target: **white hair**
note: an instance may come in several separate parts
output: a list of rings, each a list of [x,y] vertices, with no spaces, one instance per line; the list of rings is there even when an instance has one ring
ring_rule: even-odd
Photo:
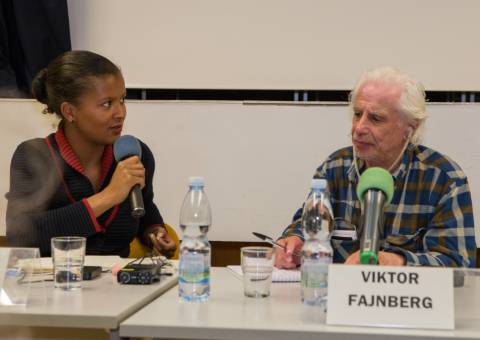
[[[414,131],[410,138],[410,142],[415,145],[419,145],[424,135],[425,123],[427,116],[426,109],[425,90],[423,85],[408,75],[393,67],[380,67],[368,71],[363,74],[352,91],[349,96],[349,105],[352,112],[358,91],[366,82],[373,81],[382,81],[399,85],[403,91],[398,103],[398,108],[399,112],[405,114],[408,122],[415,126]]]

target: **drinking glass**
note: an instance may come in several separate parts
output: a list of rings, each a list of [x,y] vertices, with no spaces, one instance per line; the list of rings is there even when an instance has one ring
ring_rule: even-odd
[[[241,250],[241,261],[244,283],[244,292],[245,296],[259,298],[268,297],[270,294],[270,289],[275,255],[273,247],[243,247]]]
[[[67,291],[80,289],[82,287],[83,269],[85,256],[86,242],[86,237],[53,237],[51,241],[52,258],[54,270],[54,286]]]

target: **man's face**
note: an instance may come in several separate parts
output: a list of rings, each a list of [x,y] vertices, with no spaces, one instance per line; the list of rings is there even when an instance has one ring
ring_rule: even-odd
[[[374,166],[378,166],[386,169],[390,168],[401,152],[411,128],[407,125],[405,114],[398,112],[398,103],[403,90],[399,85],[383,81],[367,81],[360,88],[353,104],[352,135],[352,142],[358,157],[365,160],[368,167]]]

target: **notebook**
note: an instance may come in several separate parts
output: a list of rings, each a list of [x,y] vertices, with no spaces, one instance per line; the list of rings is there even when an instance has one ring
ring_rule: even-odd
[[[275,267],[274,268],[272,274],[272,282],[300,282],[300,270],[296,269],[286,270],[288,269],[279,269]],[[226,266],[237,275],[241,277],[243,276],[241,266],[237,265],[229,265],[231,266]]]

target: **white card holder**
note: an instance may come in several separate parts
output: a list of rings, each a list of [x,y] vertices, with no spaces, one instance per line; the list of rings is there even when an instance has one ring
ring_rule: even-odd
[[[38,248],[0,248],[0,305],[7,306],[23,306],[32,301],[32,295],[36,296],[33,300],[45,302],[45,286],[43,280],[37,284],[34,290],[34,294],[32,294],[32,283],[37,270],[41,267],[40,262],[40,254]]]

